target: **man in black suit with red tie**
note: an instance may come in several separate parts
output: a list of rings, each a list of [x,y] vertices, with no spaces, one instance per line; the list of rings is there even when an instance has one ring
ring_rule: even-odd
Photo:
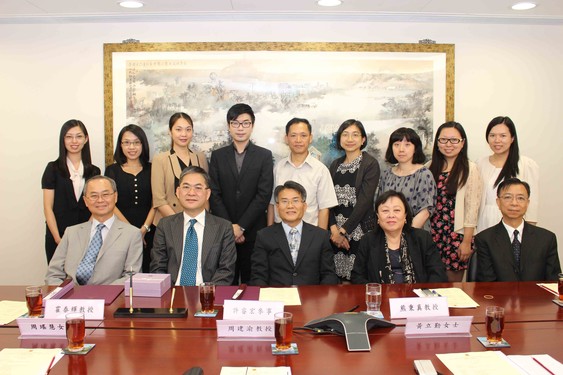
[[[306,192],[303,186],[293,181],[288,181],[283,185],[277,186],[274,192],[276,207],[282,222],[274,224],[258,232],[254,250],[252,254],[252,273],[250,285],[299,285],[338,284],[338,279],[334,270],[333,253],[330,243],[328,231],[304,222],[302,219],[307,207],[306,200]]]
[[[526,223],[524,218],[529,202],[530,188],[527,183],[516,178],[510,178],[500,183],[497,190],[497,203],[503,216],[500,223],[479,233],[475,238],[477,256],[477,270],[476,281],[552,281],[558,279],[558,275],[561,271],[557,248],[557,242],[555,234],[545,229]]]
[[[230,221],[233,228],[237,252],[237,258],[235,274],[233,284],[249,283],[251,266],[250,259],[257,231],[266,226],[266,211],[271,197],[273,186],[273,159],[271,151],[256,145],[249,140],[254,127],[255,116],[251,107],[246,104],[240,103],[232,106],[226,116],[228,129],[233,142],[229,145],[212,152],[209,170],[211,182],[211,190],[210,207],[213,214]]]

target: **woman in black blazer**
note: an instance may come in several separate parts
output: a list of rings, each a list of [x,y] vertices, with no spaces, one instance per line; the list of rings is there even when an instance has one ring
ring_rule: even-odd
[[[48,263],[49,263],[64,232],[67,227],[87,221],[91,215],[84,203],[83,192],[85,181],[91,177],[100,174],[100,169],[91,163],[91,156],[87,129],[81,121],[72,119],[64,123],[61,129],[59,139],[59,157],[54,161],[49,162],[42,177],[43,205],[46,224],[45,249]]]
[[[352,283],[361,284],[372,282],[381,283],[418,283],[447,282],[447,278],[444,265],[441,260],[439,252],[427,231],[411,227],[412,215],[405,196],[399,192],[389,190],[379,196],[375,203],[378,227],[373,231],[367,234],[362,238],[352,273]]]

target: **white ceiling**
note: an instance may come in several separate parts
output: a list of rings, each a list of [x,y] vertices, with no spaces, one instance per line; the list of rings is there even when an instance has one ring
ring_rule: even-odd
[[[342,6],[329,8],[318,6],[314,0],[143,0],[145,7],[138,9],[126,9],[119,6],[117,0],[0,0],[0,23],[53,23],[76,22],[116,22],[206,20],[362,20],[416,22],[468,22],[491,23],[552,24],[563,24],[563,0],[535,0],[538,5],[535,9],[527,11],[514,11],[509,7],[520,0],[343,0]]]

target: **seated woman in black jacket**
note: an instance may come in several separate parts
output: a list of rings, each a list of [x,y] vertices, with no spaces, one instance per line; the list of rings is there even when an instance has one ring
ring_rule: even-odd
[[[378,227],[364,236],[360,243],[351,277],[352,283],[359,284],[372,282],[383,283],[417,283],[448,282],[444,266],[440,258],[439,252],[427,231],[411,227],[412,215],[410,208],[404,195],[400,192],[389,190],[379,196],[375,203]]]

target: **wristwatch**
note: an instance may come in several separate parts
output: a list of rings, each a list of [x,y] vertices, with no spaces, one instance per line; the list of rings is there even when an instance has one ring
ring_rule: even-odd
[[[151,230],[150,226],[149,226],[145,224],[143,224],[143,227],[146,229],[147,233],[151,231]]]

